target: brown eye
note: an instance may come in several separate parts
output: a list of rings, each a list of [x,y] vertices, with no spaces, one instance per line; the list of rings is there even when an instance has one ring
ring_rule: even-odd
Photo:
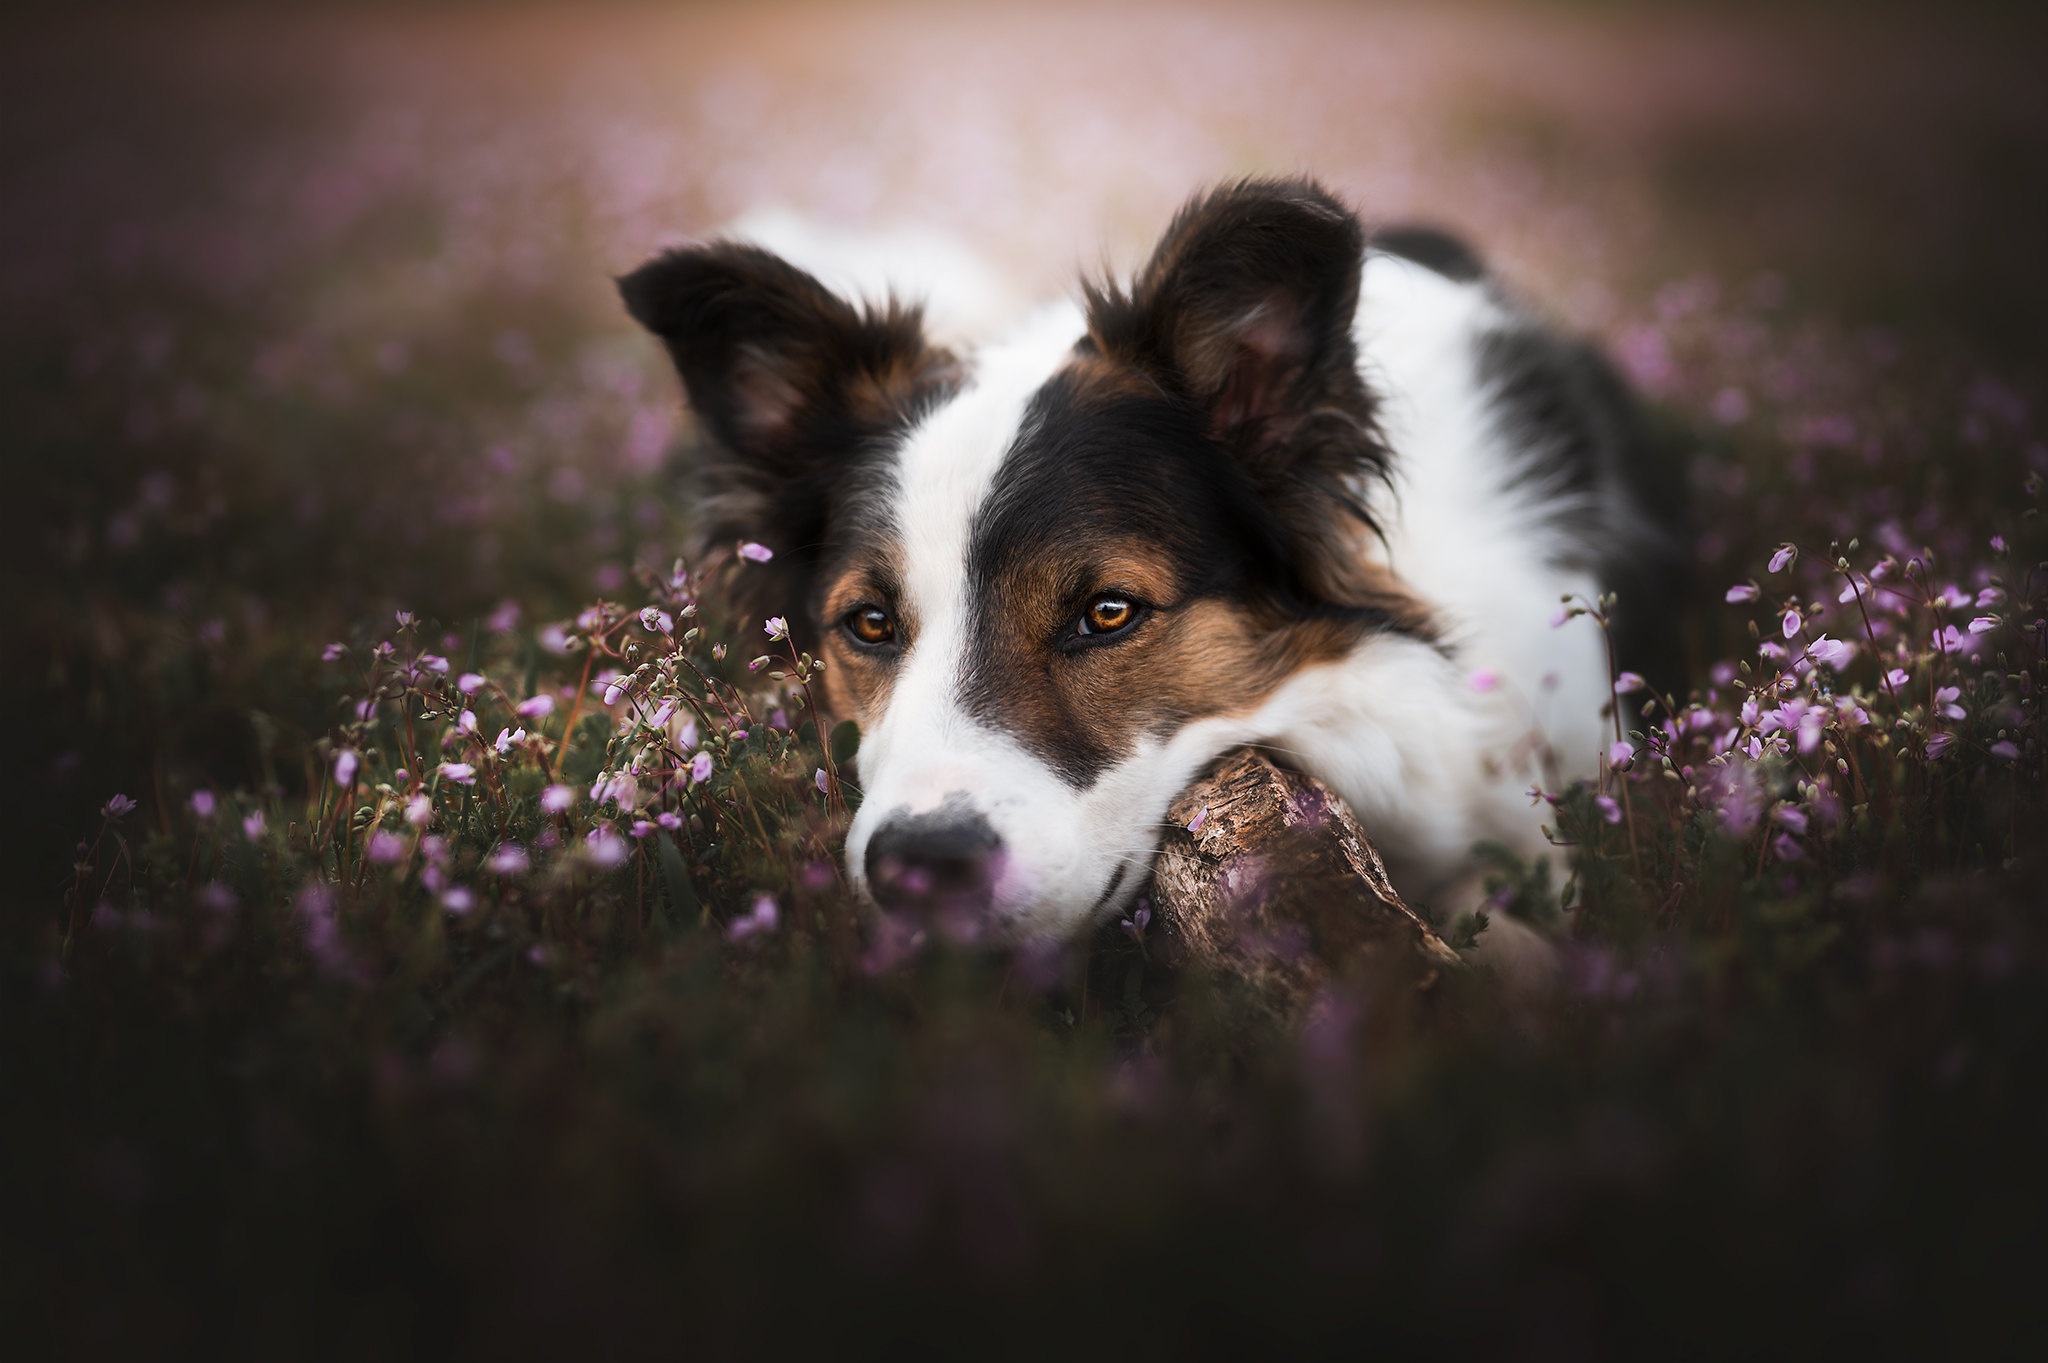
[[[1106,595],[1093,601],[1084,612],[1079,622],[1078,633],[1085,635],[1102,635],[1115,634],[1128,628],[1137,619],[1138,607],[1128,599],[1120,596]]]
[[[858,644],[870,647],[880,646],[893,641],[895,629],[892,617],[879,607],[863,606],[855,609],[844,618],[843,625]]]

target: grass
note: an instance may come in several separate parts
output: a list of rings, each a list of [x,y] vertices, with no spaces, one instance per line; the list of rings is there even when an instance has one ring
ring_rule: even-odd
[[[1683,267],[1624,253],[1601,280],[1624,300],[1574,304],[1692,446],[1701,580],[1682,691],[1623,690],[1620,751],[1597,786],[1544,793],[1570,857],[1563,885],[1501,866],[1502,912],[1578,911],[1558,996],[1511,1007],[1481,978],[1418,997],[1357,974],[1287,1021],[1241,979],[1162,976],[1114,929],[1055,969],[863,937],[836,870],[854,736],[818,730],[795,656],[685,564],[689,441],[659,355],[611,311],[600,266],[628,264],[576,98],[412,67],[361,17],[332,67],[289,54],[239,75],[232,28],[99,54],[119,80],[23,87],[64,136],[4,172],[45,195],[9,266],[1,374],[14,444],[12,779],[0,815],[10,871],[0,937],[0,1093],[7,1094],[0,1307],[22,1355],[1084,1354],[2009,1354],[2041,1345],[2033,1288],[2048,942],[2043,926],[2044,434],[2030,371],[1967,317],[1866,321],[1912,288],[1839,307],[1802,273],[1752,270],[1768,235],[1703,244]],[[1605,200],[1619,171],[1564,160],[1562,187],[1513,190],[1523,258],[1583,270],[1570,204]],[[32,50],[60,73],[93,65],[61,26]],[[1727,186],[1758,151],[1747,129],[1698,184]],[[1544,157],[1587,141],[1566,110]],[[700,222],[702,209],[661,201],[649,218]],[[1908,227],[1867,254],[1910,258]],[[602,108],[644,115],[629,81]]]

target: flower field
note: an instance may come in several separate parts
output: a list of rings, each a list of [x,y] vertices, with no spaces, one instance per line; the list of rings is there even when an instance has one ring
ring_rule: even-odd
[[[1703,1354],[2014,1355],[2044,1343],[2033,1303],[2048,1117],[2048,534],[2038,225],[2048,204],[2048,103],[2028,62],[2040,25],[2007,10],[1716,13],[1686,6],[931,9],[876,5],[102,11],[6,21],[0,291],[12,727],[0,941],[1,1315],[21,1356]],[[656,249],[770,202],[854,226],[926,221],[978,243],[1028,292],[1137,254],[1188,189],[1234,173],[1313,170],[1376,222],[1427,216],[1471,237],[1510,281],[1607,346],[1687,459],[1698,581],[1673,675],[1617,660],[1615,736],[1597,785],[1547,791],[1564,880],[1504,862],[1491,911],[1572,924],[1555,993],[1513,1003],[1481,975],[1417,994],[1360,971],[1284,1019],[1244,980],[1159,970],[1141,917],[1050,957],[964,951],[862,921],[838,868],[860,737],[813,712],[814,665],[784,626],[732,607],[767,551],[743,545],[715,572],[690,556],[692,427],[660,351],[622,315],[609,281]],[[1601,629],[1603,602],[1560,602],[1556,629]]]

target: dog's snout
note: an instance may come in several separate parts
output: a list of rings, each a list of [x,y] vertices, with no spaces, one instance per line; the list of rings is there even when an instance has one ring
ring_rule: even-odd
[[[1002,857],[1003,842],[986,818],[952,800],[946,805],[925,815],[893,814],[872,836],[866,853],[866,868],[871,894],[884,908],[903,910],[951,907],[979,909],[986,906],[992,896]]]

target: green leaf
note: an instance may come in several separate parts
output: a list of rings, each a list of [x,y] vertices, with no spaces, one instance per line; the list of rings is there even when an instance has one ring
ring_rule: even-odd
[[[698,915],[698,901],[694,887],[672,834],[664,832],[657,836],[657,848],[671,913],[662,925],[671,931],[679,924],[692,921]]]
[[[850,762],[857,753],[860,745],[860,731],[857,723],[849,719],[840,722],[831,731],[828,742],[828,751],[835,765],[842,765]]]

